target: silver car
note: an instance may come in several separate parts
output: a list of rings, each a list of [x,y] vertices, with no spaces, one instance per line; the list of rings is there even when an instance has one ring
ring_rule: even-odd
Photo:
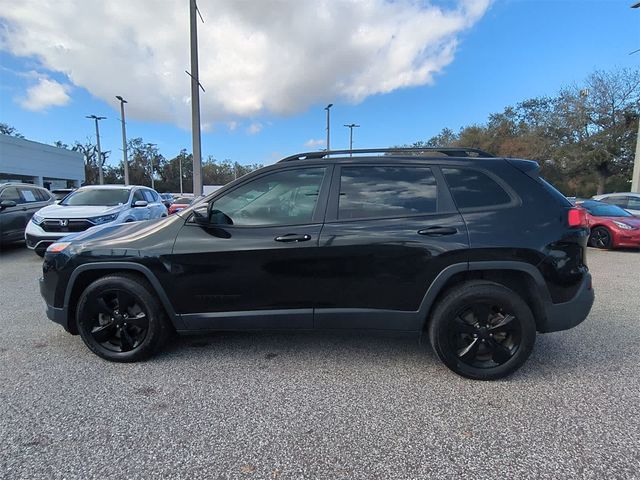
[[[635,216],[640,216],[640,193],[628,192],[622,192],[618,193],[612,193],[593,196],[593,199],[601,201],[610,204],[616,205],[628,211]]]
[[[27,226],[25,232],[25,237],[28,248],[35,250],[38,255],[43,256],[47,247],[59,239],[72,233],[83,231],[98,225],[106,225],[154,219],[168,216],[167,210],[157,192],[150,188],[142,186],[107,185],[82,187],[67,195],[60,203],[51,205],[41,209],[34,214]]]

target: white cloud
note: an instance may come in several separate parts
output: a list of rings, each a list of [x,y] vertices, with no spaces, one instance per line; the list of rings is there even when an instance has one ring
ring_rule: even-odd
[[[278,115],[298,113],[315,103],[344,101],[356,103],[371,95],[391,92],[395,89],[432,83],[435,75],[452,62],[460,34],[481,18],[492,0],[451,0],[447,9],[424,0],[312,1],[286,0],[212,0],[199,4],[206,23],[199,23],[200,79],[206,90],[201,96],[202,122],[222,122],[269,113]],[[128,0],[21,0],[0,0],[0,48],[15,55],[37,58],[47,70],[64,73],[72,83],[117,106],[114,95],[122,95],[129,100],[127,115],[140,120],[160,120],[188,126],[190,117],[189,78],[184,72],[189,66],[188,2],[183,0],[160,0],[140,2]]]
[[[305,142],[304,146],[310,148],[315,148],[322,147],[324,148],[326,144],[326,140],[324,139],[310,139],[306,142]]]
[[[70,88],[68,85],[62,84],[45,76],[38,76],[38,80],[36,84],[28,88],[26,92],[26,96],[17,99],[18,103],[25,109],[33,111],[41,111],[53,106],[63,106],[70,102],[70,98],[68,92]],[[30,74],[25,77],[31,77],[34,75]]]
[[[254,135],[260,132],[263,128],[263,124],[259,122],[253,122],[247,129],[247,133]]]

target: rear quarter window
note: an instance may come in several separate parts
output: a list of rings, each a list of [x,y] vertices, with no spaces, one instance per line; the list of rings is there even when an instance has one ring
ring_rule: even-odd
[[[507,205],[512,204],[512,199],[502,186],[486,174],[478,170],[467,168],[441,168],[458,209],[477,209]]]

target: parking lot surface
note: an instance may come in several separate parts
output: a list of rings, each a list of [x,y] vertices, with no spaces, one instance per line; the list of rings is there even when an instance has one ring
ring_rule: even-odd
[[[0,252],[0,478],[109,478],[308,479],[537,478],[640,478],[640,251],[589,251],[589,264],[595,280],[596,302],[588,319],[574,330],[538,336],[533,355],[521,370],[505,381],[479,382],[459,378],[439,363],[430,349],[413,339],[356,335],[233,333],[176,339],[157,357],[140,364],[116,364],[103,361],[86,349],[79,337],[71,336],[46,318],[38,287],[42,259],[20,246]]]

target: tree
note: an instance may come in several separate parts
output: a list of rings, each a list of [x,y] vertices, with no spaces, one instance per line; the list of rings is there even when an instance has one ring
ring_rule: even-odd
[[[491,114],[485,124],[466,126],[456,133],[447,128],[428,140],[416,142],[410,146],[460,146],[481,149],[498,156],[528,158],[540,162],[542,174],[563,191],[576,195],[589,195],[604,192],[608,185],[617,189],[625,187],[632,168],[639,112],[638,105],[640,98],[640,70],[624,69],[611,72],[596,71],[587,78],[584,84],[563,88],[555,96],[533,98],[505,108],[502,112]]]
[[[17,129],[5,123],[0,122],[0,134],[2,134],[19,138],[25,138],[22,134],[17,131]]]

